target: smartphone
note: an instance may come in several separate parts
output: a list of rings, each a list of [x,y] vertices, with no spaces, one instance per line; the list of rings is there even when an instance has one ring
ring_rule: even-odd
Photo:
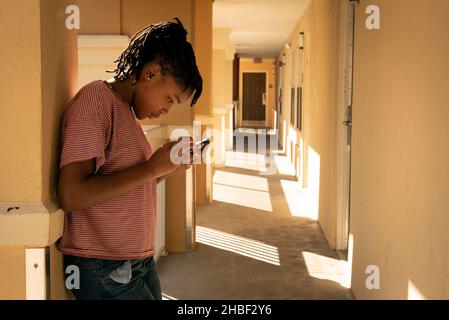
[[[205,148],[205,147],[209,145],[211,141],[209,137],[199,142],[195,143],[196,149],[200,148],[200,149],[202,153]],[[193,154],[193,148],[191,151],[191,154]]]
[[[206,146],[210,144],[210,142],[211,142],[209,137],[207,138],[206,138],[203,140],[197,143],[197,146],[201,146],[201,152],[203,151]]]

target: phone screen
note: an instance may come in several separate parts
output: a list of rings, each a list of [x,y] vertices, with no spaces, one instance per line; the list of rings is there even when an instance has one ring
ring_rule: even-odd
[[[197,150],[200,149],[202,153],[203,151],[207,145],[209,145],[211,141],[210,142],[210,138],[207,138],[201,141],[196,143],[195,145]],[[191,151],[192,155],[194,153],[193,148]]]
[[[210,138],[207,138],[205,139],[198,143],[200,144],[197,145],[201,146],[201,151],[203,151],[206,146],[210,144]]]

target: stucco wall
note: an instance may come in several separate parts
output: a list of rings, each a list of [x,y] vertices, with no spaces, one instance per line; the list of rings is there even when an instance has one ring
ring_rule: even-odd
[[[43,201],[57,203],[56,189],[59,160],[59,131],[61,123],[61,119],[67,103],[75,93],[77,88],[77,30],[69,30],[65,28],[65,8],[77,2],[69,0],[41,0],[40,12],[41,16],[41,77],[42,107],[38,110],[42,113],[39,118],[42,123],[42,142],[41,159],[42,163]]]
[[[122,33],[131,36],[145,26],[152,23],[157,23],[162,21],[171,20],[176,17],[180,19],[186,29],[189,33],[188,37],[191,41],[192,33],[192,1],[180,0],[167,0],[163,2],[156,0],[121,0]]]
[[[2,71],[2,77],[0,77],[0,96],[2,103],[0,110],[0,128],[2,135],[0,165],[1,178],[0,183],[0,202],[12,202],[16,201],[39,202],[42,196],[41,145],[42,134],[41,129],[41,89],[40,76],[41,68],[40,25],[39,2],[22,0],[17,2],[4,2],[0,7],[2,26],[0,30],[0,38],[3,48],[9,48],[2,51],[2,59],[0,59],[0,67]],[[27,19],[23,18],[23,12],[29,12]],[[26,87],[26,94],[23,93]],[[23,20],[23,23],[17,23]]]
[[[448,213],[449,175],[449,125],[449,2],[445,0],[376,0],[372,1],[362,0],[357,12],[353,124],[353,147],[351,219],[351,231],[354,243],[352,284],[355,295],[363,299],[405,299],[415,297],[449,299],[449,217]],[[367,30],[364,23],[366,18],[364,11],[368,5],[379,5],[381,12],[381,30]],[[380,269],[380,290],[367,290],[365,286],[365,268],[370,265],[377,265]]]
[[[225,75],[226,70],[225,59],[225,54],[226,54],[225,50],[218,49],[214,49],[213,52],[213,108],[223,108],[225,105],[225,93],[226,95],[225,89],[227,85],[227,79]]]
[[[122,29],[121,16],[121,0],[79,0],[80,16],[80,34],[89,35],[107,35],[120,34]]]
[[[35,205],[56,203],[56,181],[60,119],[65,106],[75,91],[77,75],[76,42],[77,30],[68,30],[65,26],[65,8],[74,1],[41,0],[43,1],[22,1],[11,3],[6,3],[1,6],[2,24],[0,39],[8,50],[4,50],[0,65],[4,76],[0,80],[0,96],[3,102],[0,111],[0,128],[2,136],[2,155],[0,159],[1,176],[0,183],[0,202]],[[26,21],[16,23],[23,20],[21,16],[24,10],[29,13]]]
[[[0,253],[1,257],[0,262],[0,300],[22,300],[26,298],[25,264],[25,246],[0,246]]]
[[[30,247],[40,247],[51,246],[62,233],[62,213],[58,208],[56,196],[56,186],[58,165],[60,120],[65,106],[75,91],[77,76],[76,41],[77,31],[66,29],[66,7],[77,2],[69,0],[24,0],[12,2],[4,2],[0,7],[2,26],[0,30],[0,40],[5,48],[0,64],[4,76],[0,80],[0,96],[2,103],[0,110],[0,131],[2,138],[0,164],[0,202],[1,206],[0,219],[0,275],[0,298],[21,299],[26,298],[25,263],[25,248]],[[62,273],[61,266],[51,261],[50,278]],[[52,296],[60,296],[65,294],[65,288],[54,286]],[[13,206],[21,209],[6,213],[5,207]],[[28,15],[23,18],[24,11]]]
[[[290,123],[290,112],[291,108],[290,95],[290,88],[298,85],[299,78],[293,74],[292,49],[283,49],[280,53],[279,58],[282,62],[282,55],[286,55],[287,63],[283,71],[283,111],[280,116],[281,124],[285,124],[285,130],[284,147],[292,162],[296,162],[296,158],[292,154],[291,146],[299,145],[305,174],[300,178],[305,180],[305,186],[312,188],[313,198],[310,205],[311,209],[310,216],[316,216],[331,247],[336,247],[336,194],[337,190],[336,179],[336,156],[337,146],[336,133],[338,98],[337,89],[338,85],[340,2],[333,0],[312,0],[308,8],[298,22],[287,42],[291,44],[291,48],[296,48],[299,44],[299,32],[305,32],[305,43],[303,55],[303,128],[301,132]]]

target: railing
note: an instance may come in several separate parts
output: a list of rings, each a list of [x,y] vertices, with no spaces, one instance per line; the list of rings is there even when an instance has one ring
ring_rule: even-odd
[[[165,180],[157,184],[157,209],[156,230],[155,253],[155,257],[156,261],[160,256],[166,255],[165,246],[165,193],[166,185]],[[151,145],[154,151],[158,146],[168,141],[167,136],[167,127],[163,125],[142,125],[142,128],[145,134],[147,139]]]
[[[157,208],[156,231],[156,239],[155,246],[156,252],[155,257],[156,261],[160,256],[165,254],[165,181],[163,181],[157,184]]]

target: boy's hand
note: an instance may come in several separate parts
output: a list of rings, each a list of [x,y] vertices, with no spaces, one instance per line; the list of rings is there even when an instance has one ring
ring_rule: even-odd
[[[165,144],[156,150],[148,161],[148,165],[157,177],[165,177],[172,173],[189,169],[193,162],[195,156],[190,152],[195,146],[192,138],[187,139],[188,138],[179,138],[178,141],[172,141]]]

